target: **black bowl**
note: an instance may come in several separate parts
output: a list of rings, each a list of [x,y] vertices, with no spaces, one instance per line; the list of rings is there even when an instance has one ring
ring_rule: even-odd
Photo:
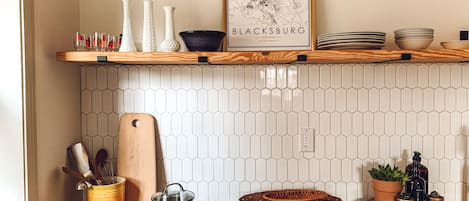
[[[180,32],[179,34],[182,38],[185,44],[189,51],[195,52],[196,51],[218,51],[221,44],[225,36],[224,32],[217,31],[201,30],[194,30],[192,31],[188,31]]]

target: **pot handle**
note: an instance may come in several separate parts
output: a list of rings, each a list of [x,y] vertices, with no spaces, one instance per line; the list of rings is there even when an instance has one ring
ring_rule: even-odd
[[[166,194],[168,189],[168,187],[177,185],[178,186],[179,186],[181,192],[185,190],[184,189],[183,186],[179,183],[170,183],[172,184],[168,184],[165,188],[164,187],[163,194]]]

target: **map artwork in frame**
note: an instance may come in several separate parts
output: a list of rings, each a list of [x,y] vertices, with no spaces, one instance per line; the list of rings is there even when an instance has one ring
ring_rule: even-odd
[[[313,32],[314,0],[225,0],[225,29],[227,34],[226,45],[227,51],[269,51],[292,50],[312,50],[313,44]]]

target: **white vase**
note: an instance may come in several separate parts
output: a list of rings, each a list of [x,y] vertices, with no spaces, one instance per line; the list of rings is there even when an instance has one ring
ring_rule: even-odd
[[[161,50],[164,52],[176,52],[180,50],[180,46],[179,42],[174,39],[175,38],[174,27],[173,12],[174,14],[175,7],[171,6],[164,6],[163,8],[165,12],[165,39],[160,45]]]
[[[153,21],[153,1],[151,0],[144,0],[144,9],[143,26],[142,47],[142,51],[145,52],[153,52],[157,49],[155,33]]]
[[[132,33],[129,6],[129,0],[122,0],[123,6],[123,23],[122,40],[121,45],[119,49],[119,52],[133,52],[137,51],[133,37]]]

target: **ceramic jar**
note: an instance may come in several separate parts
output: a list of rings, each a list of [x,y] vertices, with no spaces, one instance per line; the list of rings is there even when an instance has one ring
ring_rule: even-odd
[[[119,52],[133,52],[137,51],[133,37],[132,33],[131,22],[129,6],[129,0],[122,0],[123,6],[123,23],[122,40],[121,45],[119,49]]]
[[[394,201],[397,194],[402,191],[402,183],[399,181],[382,181],[374,179],[373,178],[372,183],[373,187],[375,196],[375,200],[373,201]]]
[[[157,49],[155,33],[153,21],[153,0],[144,0],[144,15],[143,19],[142,50],[144,52],[153,52]]]
[[[164,6],[163,8],[165,12],[165,39],[160,45],[160,49],[164,52],[176,52],[180,50],[180,46],[179,42],[175,40],[174,23],[174,13],[175,7],[171,6]]]

